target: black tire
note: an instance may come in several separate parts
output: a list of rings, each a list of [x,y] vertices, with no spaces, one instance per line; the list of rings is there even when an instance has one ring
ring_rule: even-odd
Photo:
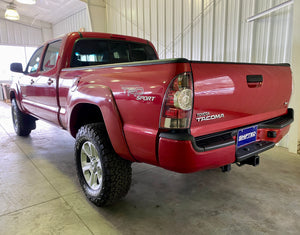
[[[124,197],[128,192],[130,188],[132,175],[131,162],[120,157],[116,154],[111,144],[104,124],[98,123],[86,125],[80,128],[76,136],[75,149],[75,157],[77,173],[79,180],[84,192],[89,200],[99,207],[113,204],[116,201]]]
[[[22,112],[21,111],[19,108],[15,99],[12,99],[12,104],[11,109],[12,113],[12,117],[14,129],[17,135],[22,136],[27,136],[32,132],[30,131],[36,128],[36,122],[35,124],[36,119],[29,115]]]

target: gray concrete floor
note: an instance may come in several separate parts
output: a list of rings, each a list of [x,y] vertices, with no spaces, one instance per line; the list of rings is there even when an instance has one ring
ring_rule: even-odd
[[[240,167],[233,165],[232,172],[224,174],[218,169],[204,171],[191,174],[178,174],[145,164],[133,164],[133,181],[130,192],[125,199],[108,208],[97,208],[86,199],[80,188],[75,171],[73,155],[74,139],[65,131],[40,121],[37,122],[37,127],[28,138],[22,138],[15,135],[11,121],[9,105],[0,101],[0,147],[2,153],[0,157],[0,234],[300,234],[300,156],[289,153],[284,149],[277,147],[261,155],[261,164],[257,167],[248,166]]]

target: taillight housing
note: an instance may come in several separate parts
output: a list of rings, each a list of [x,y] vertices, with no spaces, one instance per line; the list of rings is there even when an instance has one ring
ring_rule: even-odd
[[[193,102],[193,83],[192,76],[191,72],[186,72],[176,76],[170,83],[166,92],[164,98],[162,105],[160,120],[160,128],[173,129],[186,129],[190,127],[191,120],[192,116]]]

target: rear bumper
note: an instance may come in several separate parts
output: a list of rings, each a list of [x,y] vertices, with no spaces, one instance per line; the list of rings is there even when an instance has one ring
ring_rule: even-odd
[[[282,116],[258,123],[254,123],[251,125],[258,125],[257,138],[256,142],[239,148],[236,147],[236,137],[239,128],[223,132],[195,138],[189,134],[185,133],[161,133],[159,137],[158,155],[159,159],[159,165],[164,168],[174,171],[184,173],[194,172],[196,171],[220,167],[231,163],[243,161],[248,158],[258,154],[271,148],[278,142],[288,133],[290,125],[293,121],[293,110],[289,108],[287,114]]]

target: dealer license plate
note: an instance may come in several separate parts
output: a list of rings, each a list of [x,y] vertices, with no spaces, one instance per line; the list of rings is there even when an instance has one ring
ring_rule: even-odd
[[[253,126],[244,129],[240,129],[238,132],[237,139],[237,147],[243,146],[250,143],[255,142],[257,137],[257,130],[258,126]]]

